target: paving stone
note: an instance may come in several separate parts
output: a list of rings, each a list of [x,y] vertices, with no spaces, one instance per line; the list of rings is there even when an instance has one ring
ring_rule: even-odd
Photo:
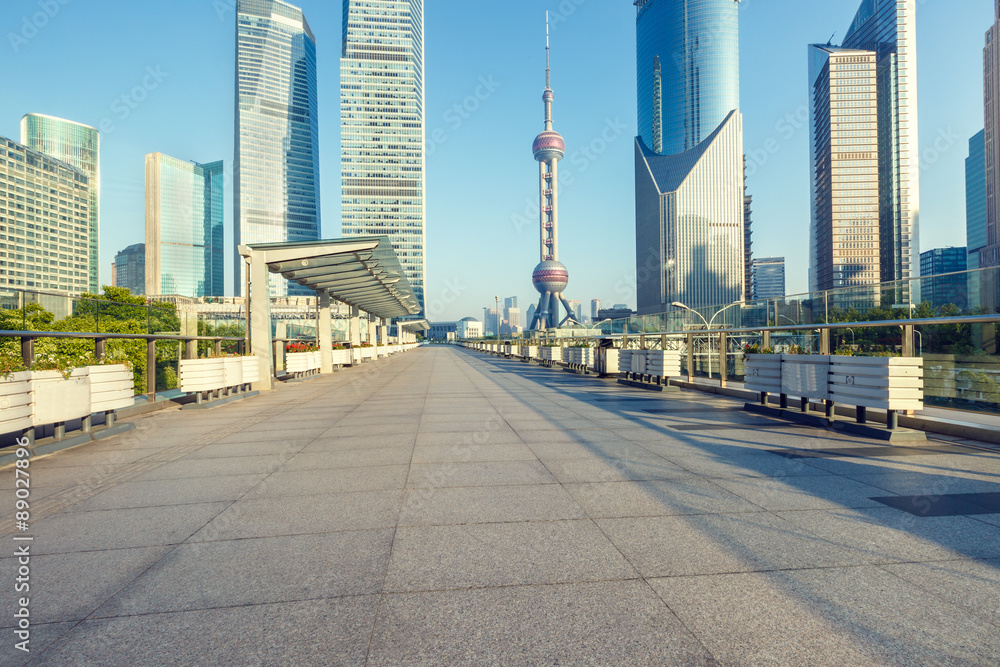
[[[104,491],[83,501],[66,507],[65,512],[78,512],[207,503],[226,501],[234,501],[246,494],[266,478],[264,474],[257,475],[225,476],[214,478],[199,477],[190,479],[170,480],[132,481],[119,483]]]
[[[531,486],[409,489],[404,500],[399,520],[401,526],[536,521],[566,519],[586,519],[586,514],[577,502],[559,485],[548,484]]]
[[[454,462],[444,463],[412,464],[407,484],[408,488],[429,488],[452,487],[526,485],[556,483],[555,479],[543,465],[536,461],[514,461],[512,462]]]
[[[599,518],[658,516],[694,514],[731,514],[747,512],[761,512],[762,508],[720,487],[712,481],[692,478],[666,480],[656,480],[575,484],[566,484],[565,488],[586,511],[590,517]]]

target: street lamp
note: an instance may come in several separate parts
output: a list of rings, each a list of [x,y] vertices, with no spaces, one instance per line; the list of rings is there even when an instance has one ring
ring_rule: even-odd
[[[671,306],[689,311],[694,313],[705,323],[706,329],[709,333],[709,348],[707,357],[708,361],[708,376],[710,380],[712,375],[711,364],[711,342],[710,331],[716,317],[723,312],[734,306],[743,304],[744,300],[739,300],[724,307],[715,313],[710,320],[706,321],[704,317],[697,311],[680,302],[672,302]],[[720,380],[724,372],[722,366],[724,360],[720,359]]]
[[[779,314],[778,317],[786,320],[790,323],[797,326],[798,324],[796,321],[784,315]]]
[[[498,294],[495,296],[496,306],[496,337],[498,344],[500,340],[500,321],[499,298]]]

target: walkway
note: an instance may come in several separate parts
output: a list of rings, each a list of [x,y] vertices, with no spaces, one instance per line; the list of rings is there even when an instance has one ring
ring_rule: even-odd
[[[883,446],[745,414],[736,401],[697,393],[652,395],[598,380],[450,348],[428,347],[374,365],[280,388],[270,394],[208,411],[158,413],[141,418],[132,434],[32,462],[31,655],[13,650],[15,559],[3,558],[2,664],[198,665],[229,664],[344,665],[998,665],[1000,659],[1000,512],[983,507],[993,496],[950,495],[1000,492],[1000,455],[931,440],[926,451],[872,449],[850,458],[833,449]],[[916,516],[872,498],[948,494],[931,508],[956,516]],[[0,472],[5,507],[13,509],[13,472]],[[816,457],[789,458],[792,449],[815,450]],[[907,509],[924,506],[919,499],[899,501]]]

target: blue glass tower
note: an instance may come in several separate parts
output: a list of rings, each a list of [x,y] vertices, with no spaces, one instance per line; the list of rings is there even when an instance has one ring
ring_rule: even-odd
[[[739,59],[738,4],[732,0],[639,0],[635,3],[638,10],[636,25],[637,49],[638,133],[646,145],[657,153],[671,155],[693,148],[721,125],[731,111],[739,108]],[[655,134],[661,138],[654,142]]]
[[[667,312],[678,301],[691,308],[732,303],[745,297],[746,288],[746,246],[742,119],[739,109],[739,61],[738,4],[732,0],[636,0],[638,134],[635,147],[637,306],[640,315]]]
[[[234,233],[236,245],[293,241],[298,242],[317,240],[320,235],[320,194],[316,42],[301,9],[280,0],[239,0],[237,7],[237,43],[234,187]],[[270,286],[272,296],[312,294],[304,288],[273,274]],[[236,256],[234,293],[241,294],[244,287],[245,262]]]

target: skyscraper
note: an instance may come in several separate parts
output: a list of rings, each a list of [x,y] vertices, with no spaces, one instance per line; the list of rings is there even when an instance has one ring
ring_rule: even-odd
[[[878,284],[881,280],[879,185],[879,132],[877,120],[877,56],[876,52],[813,44],[809,49],[810,57],[809,79],[810,85],[812,219],[810,238],[810,286],[813,291]],[[875,299],[879,295],[872,291],[870,298]]]
[[[302,10],[281,0],[237,0],[235,163],[234,167],[234,235],[236,244],[313,241],[320,237],[320,192],[316,42]],[[274,274],[270,284],[271,296],[310,294],[307,290]],[[236,255],[234,293],[241,294],[244,288],[245,263]]]
[[[145,295],[145,244],[133,244],[120,251],[115,258],[112,285],[127,289],[134,295]]]
[[[601,306],[601,299],[593,299],[591,302],[591,317],[592,321],[597,321],[598,317],[598,312]]]
[[[636,0],[638,136],[635,141],[635,160],[637,307],[640,314],[664,312],[677,300],[691,307],[730,303],[745,297],[746,263],[742,119],[739,109],[739,65],[738,4],[728,0]]]
[[[985,157],[985,129],[972,137],[969,141],[969,155],[965,162],[966,194],[966,231],[968,255],[967,266],[969,270],[980,269],[980,253],[987,245],[987,216]],[[978,307],[981,303],[980,281],[982,274],[970,276],[968,302],[971,307]]]
[[[146,192],[145,293],[150,295],[219,296],[224,295],[223,216],[223,161],[203,165],[184,161],[159,153],[146,155]]]
[[[344,236],[388,235],[421,307],[423,317],[426,264],[425,255],[425,144],[423,0],[343,0],[343,41],[340,73],[342,213],[342,231]]]
[[[755,258],[752,263],[752,299],[770,299],[783,298],[786,292],[785,273],[785,257]]]
[[[922,277],[934,276],[920,281],[922,302],[930,303],[934,308],[953,306],[965,311],[968,306],[969,285],[968,262],[969,253],[966,246],[956,247],[937,248],[921,253],[920,258],[921,264],[920,269]]]
[[[995,22],[986,34],[986,44],[983,51],[984,69],[984,110],[985,128],[984,133],[986,216],[986,234],[985,245],[979,249],[978,268],[1000,267],[1000,44],[1000,0],[995,1]],[[994,272],[988,272],[994,274],[987,279],[980,282],[981,296],[979,304],[990,312],[1000,311],[1000,281]]]
[[[79,170],[87,176],[90,199],[88,203],[89,216],[87,258],[87,292],[98,293],[99,287],[100,168],[100,134],[97,129],[76,122],[39,114],[30,113],[21,119],[21,143],[27,147],[55,158]]]
[[[919,167],[920,159],[918,141],[916,13],[918,0],[863,0],[842,44],[844,48],[874,52],[876,56],[878,154],[880,279],[884,282],[916,277],[919,266]],[[903,302],[903,295],[896,294],[897,302]]]
[[[88,176],[82,171],[54,158],[0,136],[0,226],[4,231],[0,244],[0,287],[40,290],[54,290],[76,294],[90,290],[90,232],[92,220],[89,209],[92,199]]]

